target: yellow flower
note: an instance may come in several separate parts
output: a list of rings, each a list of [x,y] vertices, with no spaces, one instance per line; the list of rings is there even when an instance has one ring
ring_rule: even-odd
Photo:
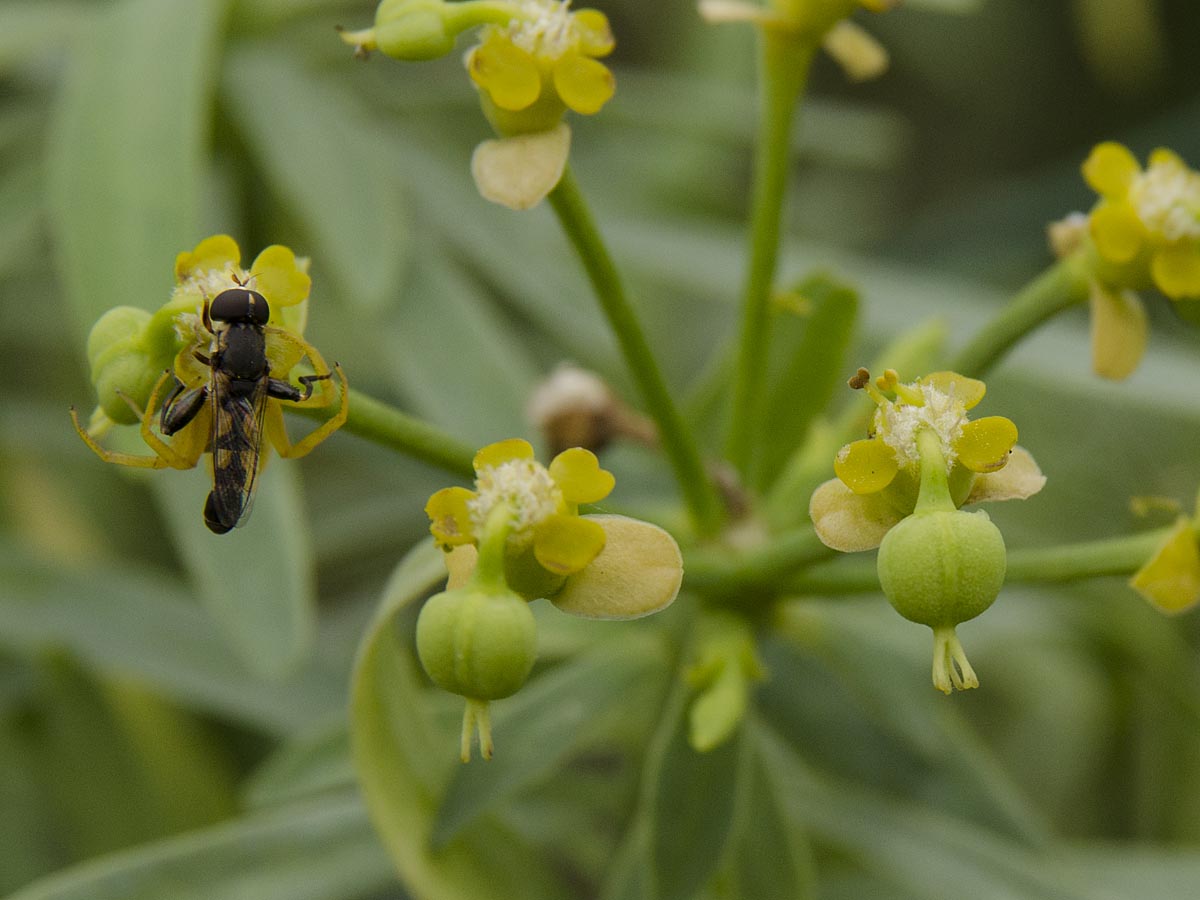
[[[771,0],[765,5],[743,0],[699,0],[700,15],[710,22],[751,22],[769,31],[794,36],[798,42],[813,45],[820,44],[843,69],[851,80],[862,81],[877,77],[885,71],[889,63],[888,52],[873,36],[848,18],[860,7],[879,14],[897,6],[899,0]]]
[[[847,552],[876,548],[890,528],[912,512],[916,504],[920,475],[919,435],[924,431],[936,436],[946,466],[951,494],[956,506],[988,500],[1024,498],[1038,492],[1046,482],[1031,455],[1016,445],[1017,427],[1008,419],[997,415],[971,421],[966,414],[982,400],[986,389],[983,382],[951,372],[936,372],[905,385],[891,369],[873,383],[864,368],[850,381],[852,387],[866,390],[876,404],[871,437],[843,446],[834,461],[836,477],[817,488],[810,502],[810,515],[822,542],[835,549]]]
[[[1195,526],[1186,516],[1181,516],[1172,530],[1153,555],[1131,579],[1129,584],[1150,603],[1163,613],[1178,614],[1190,610],[1200,602],[1200,557]]]
[[[471,78],[483,93],[485,112],[502,136],[547,131],[557,125],[567,109],[586,115],[596,114],[614,94],[615,82],[610,70],[597,60],[611,53],[615,43],[605,15],[594,9],[569,10],[569,3],[562,0],[526,0],[514,4],[514,17],[508,24],[484,27],[480,43],[467,54],[465,62]]]
[[[1190,169],[1178,155],[1162,147],[1152,152],[1144,171],[1130,151],[1118,142],[1104,142],[1095,147],[1081,168],[1086,182],[1102,197],[1089,216],[1090,233],[1101,260],[1097,273],[1101,282],[1110,288],[1139,290],[1153,285],[1171,299],[1200,298],[1200,174]]]
[[[478,547],[493,510],[502,505],[509,511],[505,552],[505,577],[510,587],[527,599],[546,597],[566,612],[592,618],[635,618],[661,609],[674,599],[682,580],[682,563],[678,546],[668,533],[648,523],[615,515],[579,515],[579,506],[604,500],[614,487],[615,480],[590,451],[577,447],[560,452],[547,467],[536,461],[532,446],[522,439],[511,439],[485,446],[475,456],[476,488],[449,487],[433,493],[426,506],[434,538],[446,551],[451,587],[465,584],[476,563]]]

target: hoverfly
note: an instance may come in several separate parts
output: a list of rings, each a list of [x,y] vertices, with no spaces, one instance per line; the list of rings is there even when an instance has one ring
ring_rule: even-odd
[[[196,348],[191,355],[210,370],[207,382],[190,388],[169,370],[163,373],[153,390],[144,413],[125,397],[142,421],[141,435],[157,455],[149,457],[106,450],[81,427],[73,407],[71,413],[81,437],[105,461],[137,467],[186,469],[194,467],[205,450],[212,453],[213,486],[204,506],[205,525],[216,534],[224,534],[247,520],[261,463],[261,448],[265,434],[281,457],[301,458],[347,420],[346,383],[341,368],[337,364],[341,393],[339,411],[296,445],[289,442],[279,409],[269,409],[270,398],[297,404],[310,400],[316,384],[331,378],[332,371],[299,377],[300,388],[284,379],[272,377],[267,352],[267,334],[292,347],[298,357],[308,356],[315,366],[325,367],[318,353],[303,340],[283,330],[269,327],[270,309],[266,297],[241,283],[220,293],[210,302],[205,298],[200,321],[213,338],[207,354]],[[188,433],[168,443],[150,430],[157,397],[168,377],[174,382],[158,417],[161,436],[175,436],[203,416],[204,433]]]

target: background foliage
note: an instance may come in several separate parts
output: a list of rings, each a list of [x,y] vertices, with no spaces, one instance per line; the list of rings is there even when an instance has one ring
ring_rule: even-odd
[[[369,22],[369,5],[328,0],[133,0],[82,2],[0,2],[0,643],[0,894],[24,900],[236,897],[345,900],[406,896],[359,797],[346,738],[350,664],[382,595],[402,613],[437,580],[429,546],[392,569],[427,534],[422,504],[446,477],[343,434],[301,464],[269,467],[249,527],[217,539],[201,526],[204,471],[139,476],[99,463],[72,434],[65,407],[91,404],[82,344],[94,318],[114,304],[157,306],[169,295],[173,254],[220,230],[252,249],[282,241],[313,257],[314,301],[308,336],[364,390],[425,416],[473,445],[528,432],[520,414],[530,385],[562,358],[578,361],[629,387],[575,261],[546,209],[520,216],[484,204],[467,177],[469,151],[487,130],[456,58],[414,67],[351,61],[332,28]],[[353,704],[379,726],[398,817],[382,832],[416,896],[753,897],[1180,898],[1200,891],[1200,629],[1195,615],[1167,622],[1114,580],[1058,590],[1009,587],[986,619],[965,627],[983,689],[947,700],[929,689],[926,635],[893,615],[879,595],[796,604],[762,646],[770,674],[738,739],[700,757],[686,747],[678,638],[694,602],[686,594],[661,621],[617,626],[540,617],[542,664],[528,688],[497,707],[497,760],[460,769],[453,754],[456,710],[418,680],[404,632],[379,631]],[[867,25],[891,48],[893,68],[878,84],[849,88],[830,62],[820,62],[803,117],[783,274],[827,268],[861,289],[861,325],[847,371],[897,330],[940,315],[957,342],[1048,261],[1042,224],[1091,201],[1076,168],[1094,141],[1115,137],[1142,155],[1160,142],[1200,161],[1199,8],[1188,0],[918,0]],[[604,116],[577,122],[574,167],[631,282],[667,375],[706,431],[720,407],[705,389],[732,333],[754,105],[750,30],[702,27],[689,0],[611,0],[619,92]],[[1129,383],[1102,385],[1089,375],[1083,315],[1045,329],[989,381],[989,409],[1011,416],[1051,479],[1041,497],[993,512],[1013,548],[1129,531],[1131,495],[1165,495],[1189,504],[1196,490],[1200,383],[1196,338],[1156,305],[1150,356]],[[673,501],[660,462],[621,448],[604,459],[618,477],[616,507],[661,517]]]

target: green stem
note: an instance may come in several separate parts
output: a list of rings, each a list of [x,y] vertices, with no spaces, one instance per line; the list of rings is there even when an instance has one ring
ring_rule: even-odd
[[[474,449],[445,433],[435,427],[356,390],[350,389],[348,398],[349,411],[344,430],[469,480],[474,478]],[[320,420],[328,420],[338,409],[334,405],[326,407],[288,407],[289,411]]]
[[[941,440],[935,432],[928,428],[921,428],[917,434],[917,445],[920,458],[920,486],[914,514],[919,514],[940,511],[954,512],[956,508],[950,494],[946,464],[941,447]]]
[[[549,198],[565,232],[578,254],[620,346],[648,413],[655,420],[663,448],[674,472],[698,533],[705,536],[715,533],[723,518],[721,500],[705,469],[694,439],[688,430],[667,387],[641,326],[627,297],[618,272],[569,166]]]
[[[781,30],[763,29],[760,39],[760,72],[761,90],[759,131],[755,159],[748,267],[743,292],[739,346],[726,451],[729,460],[744,476],[749,468],[752,448],[758,437],[768,355],[770,298],[776,272],[782,215],[790,166],[790,143],[793,119],[816,48],[793,34]]]
[[[1130,576],[1144,565],[1173,529],[1172,525],[1138,534],[1049,547],[1012,550],[1008,552],[1006,582],[1047,583],[1066,582],[1102,576]],[[816,566],[788,582],[787,591],[804,594],[847,594],[876,592],[880,590],[874,557],[840,560]]]
[[[995,365],[1018,341],[1058,313],[1086,300],[1090,291],[1085,258],[1080,254],[1059,261],[1025,287],[961,350],[950,366],[954,371],[973,377],[980,377]]]
[[[821,542],[810,525],[778,536],[767,543],[749,550],[712,550],[694,551],[686,555],[684,567],[687,588],[707,593],[729,595],[741,592],[739,599],[745,605],[751,605],[755,600],[749,590],[765,590],[761,599],[765,601],[774,598],[772,586],[781,583],[783,577],[804,566],[825,560],[835,552]]]

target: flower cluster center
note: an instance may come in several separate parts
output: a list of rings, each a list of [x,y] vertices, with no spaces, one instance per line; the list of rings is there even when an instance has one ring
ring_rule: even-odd
[[[572,46],[576,39],[572,23],[572,15],[569,10],[571,0],[524,0],[518,5],[522,14],[511,22],[505,33],[512,43],[531,54],[554,58],[562,57]]]
[[[948,393],[928,384],[918,386],[925,404],[917,405],[898,400],[881,404],[875,413],[875,429],[881,439],[893,450],[900,466],[919,466],[920,458],[917,445],[917,433],[923,429],[931,430],[938,436],[947,467],[951,466],[956,458],[954,443],[961,434],[967,419],[966,410],[962,401]]]
[[[476,534],[482,534],[491,512],[499,502],[505,504],[512,510],[511,537],[519,540],[531,538],[533,527],[560,510],[563,502],[562,492],[545,467],[532,459],[516,459],[483,468],[477,473],[476,494],[468,503],[468,509]]]
[[[1173,159],[1153,162],[1147,170],[1134,178],[1129,195],[1139,217],[1148,229],[1159,233],[1170,242],[1188,238],[1200,238],[1200,174],[1191,171]]]

